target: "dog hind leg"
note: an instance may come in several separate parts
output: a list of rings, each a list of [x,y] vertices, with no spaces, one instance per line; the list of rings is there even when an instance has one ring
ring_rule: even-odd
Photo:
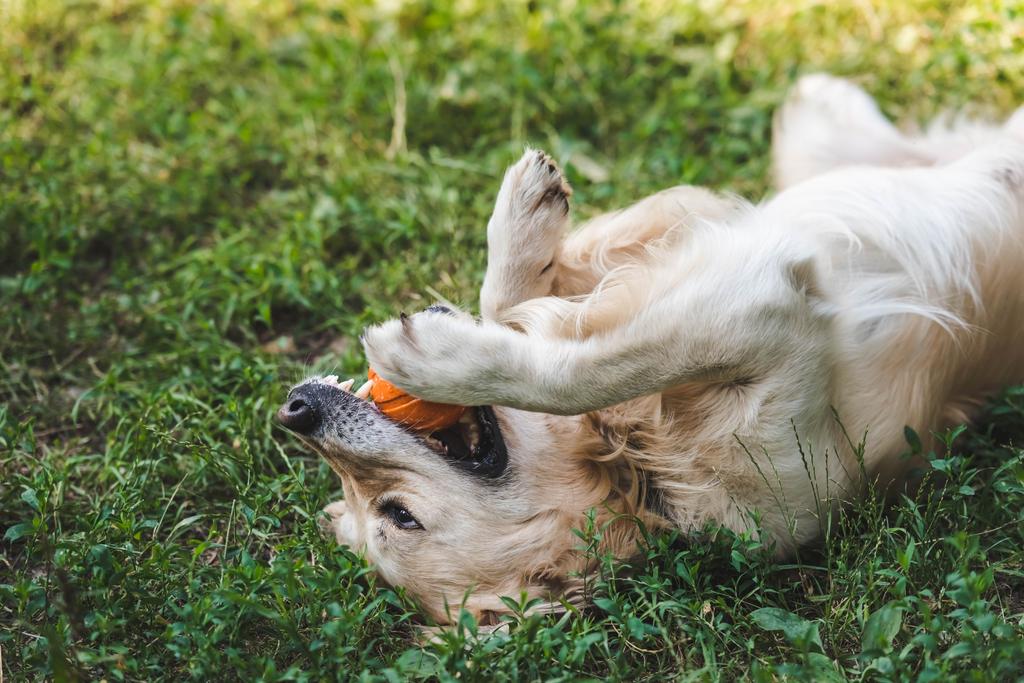
[[[784,104],[776,113],[773,123],[772,158],[776,188],[784,189],[806,179],[840,167],[865,164],[887,166],[927,165],[933,163],[932,157],[916,146],[885,118],[872,98],[862,89],[849,81],[824,74],[813,74],[802,77],[791,90]]]

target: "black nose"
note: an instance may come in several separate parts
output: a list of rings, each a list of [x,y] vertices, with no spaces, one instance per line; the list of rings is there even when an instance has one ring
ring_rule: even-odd
[[[278,411],[277,418],[283,426],[293,431],[303,434],[308,434],[314,429],[319,421],[317,411],[302,398],[293,398],[285,403]]]

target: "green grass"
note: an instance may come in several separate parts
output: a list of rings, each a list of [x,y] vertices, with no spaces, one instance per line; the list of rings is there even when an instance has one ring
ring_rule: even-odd
[[[932,457],[934,470],[920,493],[885,508],[871,501],[841,514],[829,542],[782,566],[752,541],[711,529],[692,540],[657,536],[634,568],[607,563],[594,606],[578,614],[518,618],[508,633],[476,641],[472,622],[418,645],[416,613],[401,592],[381,588],[360,558],[319,538],[316,512],[341,491],[329,470],[271,423],[287,384],[311,369],[363,373],[358,333],[368,323],[428,304],[430,290],[472,307],[484,266],[484,226],[501,173],[527,142],[547,148],[567,167],[581,218],[682,181],[763,197],[772,110],[799,72],[823,69],[851,76],[879,97],[888,114],[912,121],[967,104],[1003,114],[1024,100],[1024,10],[1019,2],[801,3],[783,7],[767,2],[641,3],[416,3],[394,11],[348,1],[238,2],[11,2],[0,4],[0,525],[0,645],[3,679],[400,680],[415,676],[451,680],[603,679],[1008,680],[1024,676],[1024,392],[1011,389],[995,400],[984,419]],[[398,73],[407,99],[406,145],[391,145]],[[608,171],[606,180],[588,170],[587,157]]]

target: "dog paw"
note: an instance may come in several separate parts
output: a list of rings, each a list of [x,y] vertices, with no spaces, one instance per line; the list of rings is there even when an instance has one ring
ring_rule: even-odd
[[[468,404],[470,391],[474,381],[473,373],[480,366],[476,359],[487,355],[486,344],[481,338],[481,327],[474,322],[463,317],[442,312],[429,310],[410,317],[406,315],[366,329],[362,338],[365,353],[370,365],[379,375],[416,397],[438,402]]]
[[[521,159],[506,172],[488,228],[488,239],[506,239],[516,241],[524,246],[537,246],[530,243],[533,239],[546,238],[545,242],[560,238],[568,217],[569,201],[572,191],[562,172],[548,154],[538,150],[527,150]]]
[[[347,512],[347,503],[343,500],[339,500],[328,504],[323,510],[317,521],[320,531],[325,537],[333,538],[340,543],[348,543],[349,539],[343,537],[343,520]]]
[[[568,219],[569,199],[572,195],[572,190],[561,171],[548,155],[538,150],[527,150],[520,160],[506,172],[495,206],[495,210],[487,224],[487,238],[491,246],[514,248],[518,250],[549,250],[560,240]]]
[[[556,217],[567,215],[569,207],[569,201],[572,191],[562,172],[548,154],[539,150],[527,150],[519,161],[511,169],[513,202],[517,203],[516,209],[523,214],[532,214],[542,210],[552,212]]]
[[[481,294],[481,311],[486,319],[494,320],[500,318],[500,312],[525,300],[550,294],[561,242],[569,222],[569,201],[572,191],[560,169],[548,155],[538,150],[527,150],[521,159],[506,172],[487,228],[488,246],[488,268]]]

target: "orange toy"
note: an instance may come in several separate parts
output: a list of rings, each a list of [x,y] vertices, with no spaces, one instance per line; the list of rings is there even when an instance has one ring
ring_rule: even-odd
[[[369,393],[379,410],[388,417],[419,431],[427,431],[431,432],[446,428],[456,423],[467,408],[463,406],[429,402],[415,397],[396,387],[379,376],[371,367],[368,371],[368,379],[374,381]]]

